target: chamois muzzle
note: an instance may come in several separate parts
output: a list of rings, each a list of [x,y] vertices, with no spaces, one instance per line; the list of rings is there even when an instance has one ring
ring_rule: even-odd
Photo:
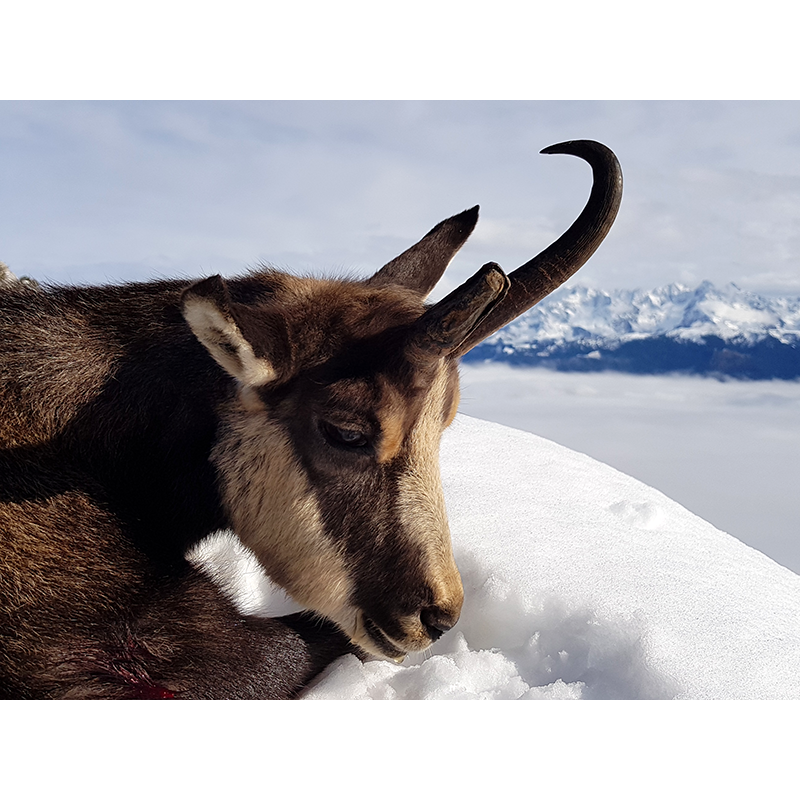
[[[362,613],[360,619],[359,629],[354,639],[360,646],[372,653],[400,660],[410,652],[424,650],[455,626],[459,619],[463,600],[463,592],[446,605],[430,605],[422,607],[418,612],[391,619],[375,618]]]
[[[426,632],[433,642],[438,640],[442,634],[454,627],[458,620],[459,614],[439,608],[435,606],[423,608],[420,614],[420,619]]]

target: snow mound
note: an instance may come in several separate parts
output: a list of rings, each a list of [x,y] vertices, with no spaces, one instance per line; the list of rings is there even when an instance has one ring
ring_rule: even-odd
[[[465,603],[459,624],[424,654],[410,655],[402,665],[376,660],[362,663],[350,655],[334,663],[303,695],[308,699],[411,699],[800,698],[800,577],[694,515],[651,488],[588,457],[531,434],[460,415],[442,439],[442,470],[455,554],[465,586]],[[208,568],[233,592],[243,610],[278,615],[297,607],[265,579],[240,544],[218,537],[202,548]]]

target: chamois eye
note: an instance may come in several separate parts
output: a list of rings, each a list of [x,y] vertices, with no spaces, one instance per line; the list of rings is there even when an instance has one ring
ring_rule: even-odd
[[[323,423],[322,428],[325,435],[331,444],[350,449],[356,449],[364,447],[369,443],[367,436],[362,431],[355,429],[340,428],[329,423]]]

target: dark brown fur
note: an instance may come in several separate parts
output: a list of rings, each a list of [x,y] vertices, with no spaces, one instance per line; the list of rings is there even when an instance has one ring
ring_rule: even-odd
[[[180,296],[189,283],[165,282],[132,286],[34,291],[11,288],[0,294],[0,621],[0,697],[258,697],[289,696],[330,660],[352,648],[330,624],[301,617],[272,621],[244,618],[183,556],[187,548],[207,534],[230,524],[209,458],[219,425],[218,407],[235,401],[235,388],[193,336],[180,315]],[[310,282],[266,272],[226,284],[256,356],[268,355],[281,371],[277,385],[260,390],[262,400],[275,410],[300,444],[299,459],[305,463],[312,417],[323,410],[335,422],[338,407],[346,409],[347,421],[362,420],[380,439],[380,394],[369,378],[377,369],[392,373],[394,386],[404,385],[410,402],[425,390],[425,361],[402,356],[404,340],[423,309],[419,296],[398,288],[368,288],[342,282]],[[376,492],[373,486],[322,502],[331,530],[338,513],[349,517]],[[343,456],[333,483],[358,483],[357,474]],[[331,479],[310,467],[313,480],[327,486]]]
[[[281,622],[246,619],[182,556],[187,546],[227,523],[208,458],[217,425],[216,406],[230,396],[234,389],[189,331],[180,315],[179,298],[187,283],[170,282],[135,286],[34,291],[18,288],[0,293],[0,623],[0,697],[156,696],[159,690],[183,697],[287,697],[330,660],[349,649],[345,638],[324,623],[295,617]],[[233,289],[250,298],[273,293],[271,278],[244,279]]]
[[[596,181],[584,212],[559,240],[507,278],[496,264],[487,264],[464,285],[428,309],[423,301],[477,223],[477,206],[443,222],[365,282],[318,281],[265,271],[234,280],[168,281],[97,288],[36,288],[0,265],[0,698],[290,698],[334,658],[357,649],[395,658],[427,647],[458,620],[464,595],[452,552],[438,468],[439,437],[457,411],[457,357],[564,281],[592,254],[613,223],[621,195],[621,170],[612,152],[595,142],[574,141],[546,149],[579,156],[591,163]],[[266,572],[312,613],[267,620],[244,616],[184,555],[209,533],[230,526],[253,551]]]

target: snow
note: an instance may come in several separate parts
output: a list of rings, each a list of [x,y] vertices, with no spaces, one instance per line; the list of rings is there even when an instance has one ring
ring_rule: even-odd
[[[351,655],[334,663],[304,694],[305,699],[523,699],[666,698],[771,699],[800,697],[800,577],[694,515],[659,492],[584,455],[528,433],[459,415],[442,442],[442,470],[455,554],[465,586],[465,603],[459,624],[427,652],[408,657],[402,665],[376,659],[363,663]],[[296,606],[265,579],[240,545],[220,536],[203,547],[204,560],[246,611],[280,615]]]

